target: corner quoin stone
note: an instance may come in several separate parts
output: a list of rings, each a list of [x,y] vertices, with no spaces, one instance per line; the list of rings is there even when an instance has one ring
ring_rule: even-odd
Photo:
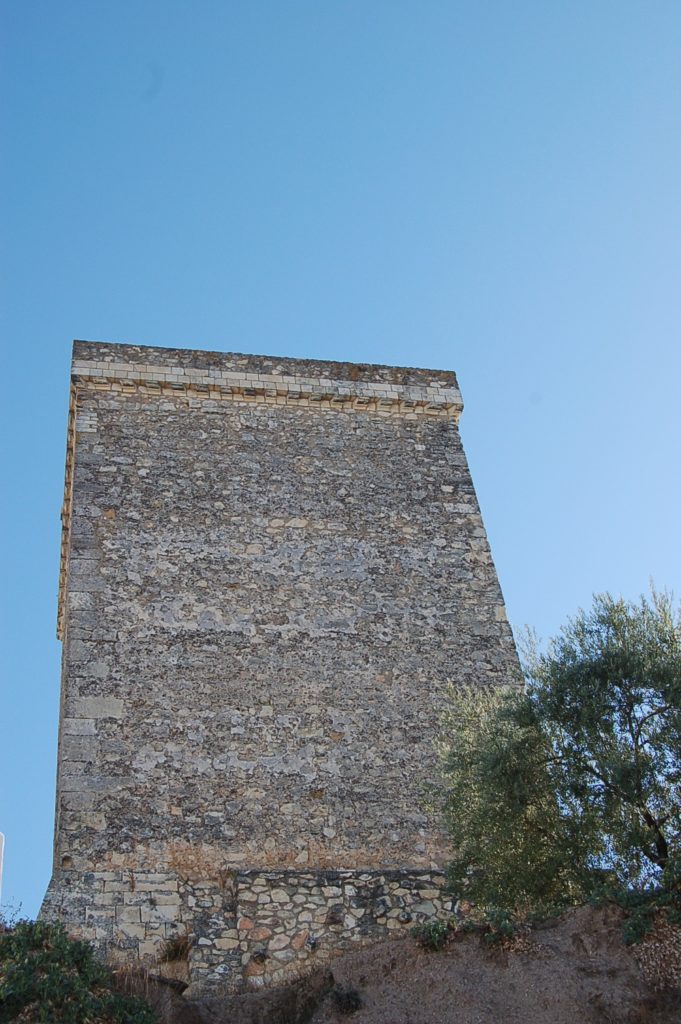
[[[463,404],[453,372],[80,342],[74,344],[66,468],[58,628],[64,646],[53,876],[41,912],[95,943],[109,957],[154,959],[166,939],[189,933],[191,991],[277,984],[319,962],[451,910],[441,890],[447,839],[423,809],[423,787],[438,773],[434,750],[445,684],[501,685],[517,677],[517,657],[457,425]]]

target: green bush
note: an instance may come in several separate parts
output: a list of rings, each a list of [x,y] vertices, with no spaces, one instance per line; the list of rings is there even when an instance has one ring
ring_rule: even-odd
[[[450,926],[449,922],[435,919],[413,926],[411,930],[411,934],[419,945],[427,949],[434,951],[440,950],[446,944],[450,930]]]
[[[681,925],[681,864],[675,860],[667,869],[663,878],[663,884],[642,888],[624,889],[618,886],[604,885],[591,895],[590,902],[596,906],[609,902],[617,903],[626,913],[623,936],[625,943],[632,944],[641,941],[653,927],[658,916],[662,914],[671,925]]]
[[[0,931],[0,1023],[20,1020],[26,1024],[119,1024],[155,1024],[157,1019],[150,1007],[140,999],[115,992],[111,971],[97,959],[91,946],[83,941],[71,939],[61,924],[25,921]]]

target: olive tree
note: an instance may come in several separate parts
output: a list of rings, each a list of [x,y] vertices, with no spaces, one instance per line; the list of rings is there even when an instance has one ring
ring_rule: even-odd
[[[589,612],[580,611],[541,654],[532,642],[527,649],[524,687],[513,690],[452,689],[445,721],[443,808],[455,851],[449,874],[455,892],[482,905],[518,910],[582,901],[605,882],[625,890],[659,885],[678,892],[681,856],[681,617],[670,597],[655,593],[635,604],[606,595],[596,596]]]

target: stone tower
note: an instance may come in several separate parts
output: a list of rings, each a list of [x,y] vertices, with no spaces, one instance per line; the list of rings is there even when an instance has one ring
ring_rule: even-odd
[[[424,810],[423,786],[437,771],[434,750],[444,683],[499,684],[513,680],[518,662],[457,426],[462,403],[453,372],[77,342],[73,354],[58,625],[63,657],[54,871],[42,911],[115,956],[156,957],[164,941],[180,933],[190,935],[189,973],[193,988],[271,984],[329,956],[448,910],[440,889],[447,842]]]

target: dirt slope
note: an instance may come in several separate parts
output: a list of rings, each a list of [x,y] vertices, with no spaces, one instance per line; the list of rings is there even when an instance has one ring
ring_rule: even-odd
[[[355,1024],[571,1024],[681,1024],[681,991],[657,993],[646,982],[632,950],[621,943],[621,913],[615,908],[597,911],[583,907],[501,950],[484,946],[479,937],[470,935],[454,941],[446,950],[437,953],[422,951],[410,940],[386,944],[336,961],[332,966],[337,985],[358,990],[363,1006],[348,1019]],[[312,1018],[314,1024],[331,1024],[343,1019],[328,998]]]
[[[622,912],[614,906],[597,910],[585,906],[501,948],[487,946],[479,935],[456,936],[447,948],[436,953],[423,950],[410,938],[392,941],[344,957],[285,988],[190,1003],[167,989],[162,993],[162,1024],[396,1024],[647,1024],[681,1024],[681,929],[661,925],[642,946],[628,947],[622,943]],[[357,991],[361,1000],[361,1007],[349,1016],[341,1012],[333,995],[338,992]]]

